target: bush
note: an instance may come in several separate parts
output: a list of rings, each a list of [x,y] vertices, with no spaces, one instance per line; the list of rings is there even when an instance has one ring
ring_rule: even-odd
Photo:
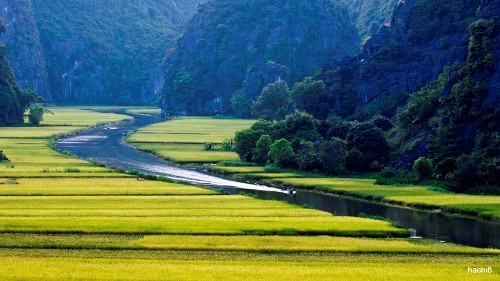
[[[214,151],[215,149],[215,144],[211,142],[208,142],[204,144],[204,150],[207,151]]]
[[[0,162],[9,161],[9,160],[3,152],[4,151],[0,150]]]
[[[225,139],[222,143],[219,149],[221,151],[232,151],[233,147],[233,139]]]
[[[416,184],[416,179],[415,174],[405,169],[397,169],[390,167],[385,167],[382,171],[376,181],[376,184],[383,185],[395,185],[412,184]]]
[[[413,170],[416,176],[418,181],[422,181],[431,178],[433,171],[432,164],[430,160],[424,157],[421,157],[414,161]]]
[[[269,153],[269,158],[276,164],[281,167],[288,167],[292,166],[295,162],[295,154],[293,150],[289,141],[285,139],[281,139],[276,141],[271,145]]]
[[[257,163],[262,164],[266,163],[268,160],[268,155],[272,144],[272,140],[270,136],[268,135],[262,135],[257,142],[253,154],[253,158],[252,156],[253,161]]]

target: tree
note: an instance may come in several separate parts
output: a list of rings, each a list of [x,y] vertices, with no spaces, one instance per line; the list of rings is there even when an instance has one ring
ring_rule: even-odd
[[[338,175],[344,173],[346,169],[345,164],[346,155],[345,142],[342,140],[337,138],[332,141],[328,141],[322,142],[319,146],[319,156],[323,171],[329,175]]]
[[[393,128],[393,124],[392,123],[387,117],[379,115],[375,116],[374,116],[371,121],[373,122],[373,124],[383,131],[387,131]]]
[[[390,147],[382,131],[371,122],[365,122],[357,125],[350,129],[346,139],[347,143],[347,147],[349,150],[356,148],[360,150],[363,154],[365,159],[365,163],[370,163],[377,161],[382,164],[386,162],[390,151]]]
[[[296,111],[292,114],[288,115],[285,119],[280,121],[274,126],[275,130],[274,134],[278,137],[275,138],[284,138],[291,141],[292,145],[294,149],[298,149],[302,141],[308,141],[317,142],[322,140],[322,136],[317,132],[317,128],[320,122],[308,113]]]
[[[299,82],[295,84],[291,94],[295,102],[296,106],[298,110],[304,111],[312,115],[316,118],[322,120],[326,119],[330,113],[330,109],[333,108],[333,97],[329,96],[325,85],[323,81],[315,81],[310,78],[306,78],[303,82]]]
[[[256,102],[252,106],[252,111],[255,117],[265,119],[267,120],[280,119],[284,118],[289,111],[291,104],[291,99],[289,90],[287,85],[285,81],[280,80],[276,82],[268,85],[262,90],[262,91]]]
[[[30,123],[36,126],[38,126],[43,119],[43,116],[45,112],[45,109],[39,104],[37,104],[30,108],[28,115],[28,119]]]
[[[430,160],[424,157],[421,157],[414,161],[413,170],[417,177],[417,180],[420,181],[428,179],[432,176],[433,172],[432,164]]]
[[[253,158],[253,152],[257,142],[260,137],[259,133],[254,131],[250,129],[246,129],[238,132],[236,132],[234,140],[234,148],[237,153],[242,161],[250,162]]]
[[[255,149],[253,153],[253,161],[257,163],[262,164],[266,163],[268,159],[268,155],[272,144],[273,143],[271,137],[268,135],[262,135],[257,142],[256,145]]]
[[[272,144],[270,148],[269,154],[269,158],[276,164],[281,167],[289,167],[293,165],[295,161],[295,154],[293,150],[289,141],[285,139],[279,139]]]
[[[237,117],[246,118],[247,118],[251,117],[252,107],[252,103],[250,99],[246,97],[242,91],[238,89],[235,93],[230,100],[232,108],[234,112]]]
[[[351,171],[352,172],[362,172],[366,171],[367,167],[364,157],[363,153],[358,149],[357,148],[353,148],[347,152],[345,161],[347,170]]]

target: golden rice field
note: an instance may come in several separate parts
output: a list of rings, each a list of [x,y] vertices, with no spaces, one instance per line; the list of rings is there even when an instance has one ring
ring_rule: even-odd
[[[495,220],[500,220],[500,196],[490,196],[458,194],[449,193],[433,190],[425,186],[394,186],[376,185],[374,179],[336,178],[331,178],[320,175],[313,177],[309,174],[298,172],[280,172],[274,173],[266,172],[265,168],[260,166],[237,167],[219,166],[212,166],[208,169],[219,174],[233,175],[235,178],[258,180],[264,180],[279,185],[292,186],[297,188],[314,189],[341,194],[351,195],[359,197],[380,200],[387,202],[417,207],[422,207],[447,210],[460,213],[475,214],[481,217],[491,218]]]
[[[53,108],[55,115],[44,124],[51,126],[36,128],[0,128],[9,134],[0,134],[0,148],[13,161],[0,163],[0,275],[3,280],[289,280],[499,280],[500,251],[496,249],[483,249],[430,240],[405,238],[409,231],[398,228],[387,222],[362,218],[339,217],[323,212],[275,201],[267,201],[239,195],[223,195],[209,189],[174,183],[145,180],[114,172],[104,167],[97,167],[88,162],[55,152],[50,147],[51,134],[63,134],[102,122],[118,121],[128,117],[86,111],[74,108]],[[495,269],[492,274],[472,275],[466,271],[469,266],[491,266]],[[254,174],[272,175],[259,167],[245,169]],[[73,117],[79,114],[87,114],[86,124]],[[244,126],[239,120],[233,127]]]
[[[239,158],[236,153],[223,151],[204,151],[204,143],[209,142],[220,144],[226,139],[234,138],[234,132],[249,128],[253,124],[253,120],[223,119],[207,117],[181,117],[174,120],[148,126],[139,130],[128,138],[128,141],[136,147],[141,150],[154,153],[168,160],[181,163],[214,163],[229,160],[238,160]]]

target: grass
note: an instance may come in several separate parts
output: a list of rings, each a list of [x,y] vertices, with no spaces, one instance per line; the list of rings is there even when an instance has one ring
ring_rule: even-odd
[[[235,132],[248,128],[253,124],[253,120],[227,119],[220,119],[208,117],[183,117],[174,120],[156,124],[141,129],[129,136],[128,141],[141,150],[154,153],[168,160],[181,163],[214,163],[222,161],[231,161],[240,159],[236,153],[223,151],[204,151],[204,143],[209,142],[217,144],[222,143],[225,139],[229,139],[234,137]]]

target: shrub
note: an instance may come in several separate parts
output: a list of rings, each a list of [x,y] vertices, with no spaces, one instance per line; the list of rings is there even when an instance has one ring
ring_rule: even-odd
[[[204,150],[207,151],[211,151],[215,150],[215,144],[211,142],[208,142],[204,144]]]
[[[9,161],[9,160],[3,152],[4,151],[0,150],[0,162]]]
[[[232,151],[233,147],[233,139],[225,139],[222,143],[219,149],[221,151]]]
[[[295,154],[293,150],[289,141],[285,139],[281,139],[276,141],[271,145],[269,153],[269,158],[276,164],[281,167],[289,167],[294,165],[295,159]]]
[[[430,160],[424,157],[421,157],[414,161],[413,170],[416,176],[418,181],[422,181],[428,179],[432,176],[433,172],[432,164]]]

